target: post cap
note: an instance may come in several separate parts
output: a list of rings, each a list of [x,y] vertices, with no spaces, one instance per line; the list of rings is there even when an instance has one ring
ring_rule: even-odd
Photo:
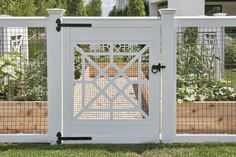
[[[177,9],[173,8],[167,8],[163,9],[160,9],[159,11],[162,16],[165,15],[173,15],[174,16],[176,12]]]
[[[66,10],[65,9],[57,8],[50,8],[52,9],[47,9],[48,12],[51,17],[51,15],[56,16],[63,16]]]

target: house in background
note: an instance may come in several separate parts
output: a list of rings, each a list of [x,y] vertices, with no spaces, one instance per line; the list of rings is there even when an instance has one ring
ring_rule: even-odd
[[[159,9],[168,8],[175,8],[177,9],[176,14],[176,16],[202,16],[206,15],[209,16],[216,15],[220,13],[225,13],[225,15],[236,15],[236,1],[230,0],[149,0],[149,12],[150,16],[160,16]],[[210,55],[214,55],[218,57],[220,59],[213,63],[215,68],[215,75],[220,78],[224,77],[224,41],[225,28],[218,28],[214,27],[216,28],[198,28],[198,34],[199,44],[203,45],[208,51],[207,53]],[[183,29],[179,31],[177,35],[180,36],[185,32],[185,28],[181,28]]]
[[[228,15],[236,15],[236,1],[230,0],[149,0],[149,12],[150,16],[160,16],[158,9],[169,8],[177,8],[176,16],[202,16],[206,15],[211,16],[217,13],[225,13]],[[225,31],[224,28],[208,28],[207,30],[203,28],[198,28],[198,35],[199,43],[208,49],[208,54],[215,55],[220,59],[214,62],[215,72],[216,76],[220,78],[224,78],[224,35]],[[128,4],[128,0],[116,0],[116,9],[120,10],[124,9]],[[182,28],[178,34],[178,36],[183,36],[186,28]]]
[[[149,0],[150,16],[155,16],[159,15],[158,10],[164,8],[176,8],[177,10],[176,16],[191,16],[208,15],[212,15],[215,13],[227,13],[227,15],[236,15],[236,1],[234,0]]]
[[[116,0],[116,10],[123,10],[128,4],[128,0]]]

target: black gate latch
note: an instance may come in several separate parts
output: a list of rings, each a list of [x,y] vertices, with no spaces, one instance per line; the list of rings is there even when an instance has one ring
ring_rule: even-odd
[[[157,64],[159,65],[153,65],[151,70],[153,74],[154,73],[155,74],[161,71],[161,69],[163,69],[167,67],[163,65],[160,64],[162,63]]]
[[[61,27],[92,27],[92,24],[85,24],[87,23],[83,24],[76,24],[66,23],[68,24],[61,23],[61,20],[59,19],[56,20],[57,25],[56,29],[59,33],[61,31]]]
[[[84,141],[88,141],[92,140],[92,137],[62,137],[62,135],[59,131],[56,136],[57,136],[58,140],[57,141],[58,146],[59,145],[63,142],[61,141],[68,140],[73,140]]]

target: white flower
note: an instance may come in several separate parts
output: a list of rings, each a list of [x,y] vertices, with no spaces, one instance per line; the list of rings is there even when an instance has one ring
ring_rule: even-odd
[[[234,88],[230,87],[228,87],[228,89],[232,94],[234,92]]]
[[[184,98],[185,100],[190,101],[195,101],[196,99],[194,95],[188,96],[186,95]]]
[[[200,101],[204,101],[207,97],[206,95],[200,95],[202,94],[199,95]]]
[[[194,92],[194,89],[190,87],[187,87],[186,90],[186,92],[190,94]]]
[[[14,67],[12,65],[8,65],[8,66],[2,68],[2,70],[5,74],[6,73],[13,75],[15,74]]]

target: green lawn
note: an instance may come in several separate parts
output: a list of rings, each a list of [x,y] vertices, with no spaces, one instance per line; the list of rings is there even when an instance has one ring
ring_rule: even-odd
[[[75,157],[79,156],[84,157],[88,156],[91,157],[102,157],[106,156],[117,157],[147,157],[151,156],[172,157],[170,156],[179,157],[190,157],[194,156],[201,157],[207,156],[212,157],[219,156],[232,157],[236,156],[236,143],[232,144],[231,142],[227,144],[178,144],[166,145],[160,144],[156,145],[152,144],[134,145],[71,145],[51,146],[44,144],[0,144],[0,156],[7,157],[42,157],[46,156],[55,157]]]
[[[225,78],[226,80],[231,81],[232,85],[232,86],[236,87],[236,72],[231,70],[225,70]]]

